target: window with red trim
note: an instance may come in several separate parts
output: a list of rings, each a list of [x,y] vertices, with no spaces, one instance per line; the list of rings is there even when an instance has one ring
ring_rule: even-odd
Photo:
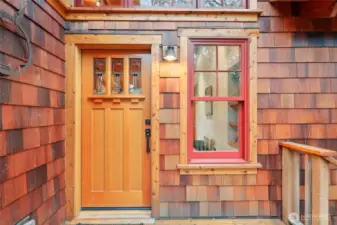
[[[119,7],[126,8],[247,8],[247,0],[76,0],[75,5],[79,7],[110,7],[121,8]]]
[[[193,163],[242,163],[248,161],[248,134],[249,130],[248,123],[248,39],[215,39],[211,40],[199,39],[191,39],[188,46],[189,50],[188,57],[189,61],[188,98],[188,162]]]

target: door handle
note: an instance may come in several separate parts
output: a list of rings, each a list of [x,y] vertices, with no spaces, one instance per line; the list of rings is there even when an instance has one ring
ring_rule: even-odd
[[[152,129],[145,129],[146,143],[146,151],[147,153],[151,152],[150,145],[151,130]]]

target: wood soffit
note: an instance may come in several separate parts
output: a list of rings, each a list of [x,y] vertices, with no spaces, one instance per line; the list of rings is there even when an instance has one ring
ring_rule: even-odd
[[[255,22],[257,21],[259,16],[262,12],[262,10],[254,9],[168,9],[151,9],[129,8],[102,8],[80,7],[73,7],[65,3],[64,0],[46,0],[65,20],[103,20],[126,21],[203,21],[216,21]]]

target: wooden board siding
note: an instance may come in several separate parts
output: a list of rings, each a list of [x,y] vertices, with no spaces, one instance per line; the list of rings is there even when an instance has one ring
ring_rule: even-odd
[[[273,6],[269,3],[260,1],[258,5],[263,11],[259,24],[261,29],[258,52],[258,119],[259,129],[258,142],[259,162],[263,164],[265,169],[260,171],[270,176],[274,180],[273,174],[281,172],[273,166],[280,161],[280,150],[277,143],[280,140],[289,140],[330,149],[337,150],[337,132],[336,116],[337,110],[336,93],[337,75],[336,60],[337,47],[336,38],[337,24],[335,19],[307,19],[294,16],[295,8],[291,3],[278,3]],[[333,224],[337,224],[337,200],[330,200],[329,214]],[[330,183],[334,188],[337,183],[336,170],[331,170]],[[301,186],[304,181],[304,171],[301,171]],[[304,202],[301,202],[301,214],[304,210]],[[304,168],[303,157],[301,167]]]
[[[65,119],[64,105],[65,99],[65,69],[64,65],[65,55],[63,42],[65,22],[52,8],[43,1],[28,1],[24,20],[25,27],[30,35],[34,54],[33,65],[22,75],[15,77],[0,77],[0,224],[7,225],[15,224],[26,216],[31,215],[35,218],[38,224],[60,224],[64,221],[66,200],[65,193],[65,185],[64,162],[65,149],[64,145],[65,133],[64,127]],[[8,29],[0,26],[0,61],[12,65],[20,62],[23,57],[23,51],[20,45],[20,37]],[[0,0],[0,9],[12,15],[23,6],[20,1]]]

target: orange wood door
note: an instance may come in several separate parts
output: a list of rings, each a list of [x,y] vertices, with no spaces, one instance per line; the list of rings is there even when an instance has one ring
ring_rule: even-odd
[[[151,128],[144,121],[150,118],[150,91],[151,69],[151,54],[126,54],[122,52],[111,51],[109,52],[87,51],[83,53],[82,64],[82,207],[150,207],[150,154],[146,151],[147,144],[144,130]]]

